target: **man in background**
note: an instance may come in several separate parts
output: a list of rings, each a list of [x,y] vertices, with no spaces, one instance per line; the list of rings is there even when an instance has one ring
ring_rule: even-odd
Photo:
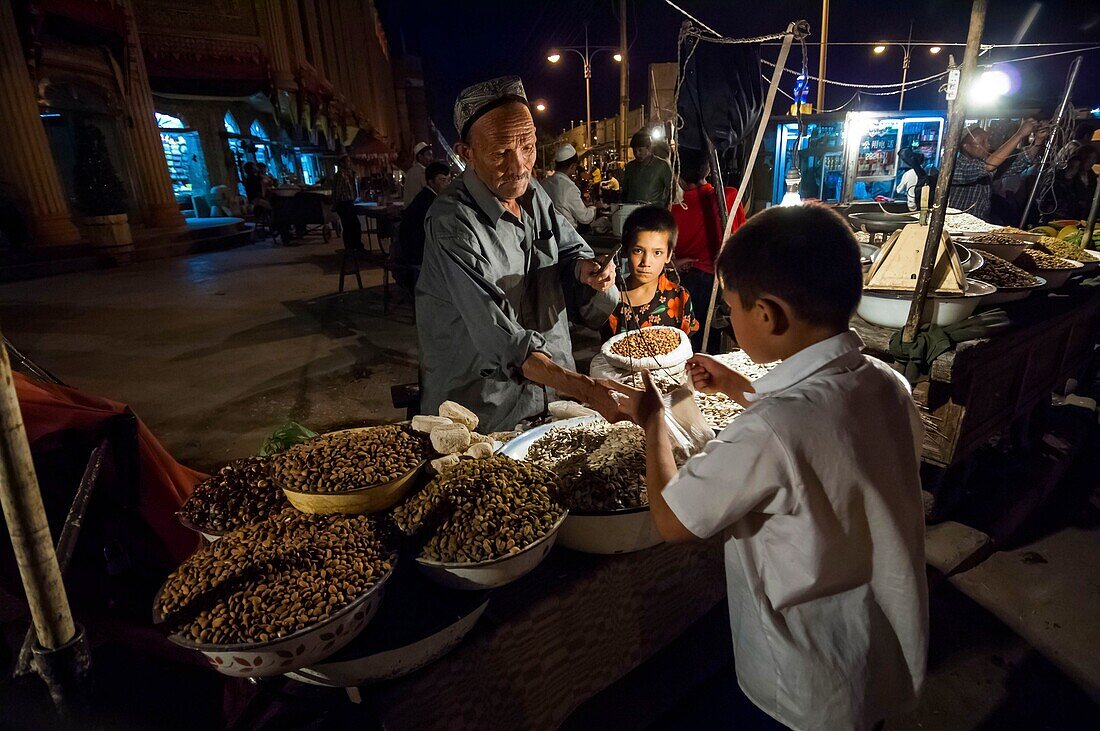
[[[986,221],[990,221],[991,209],[992,184],[996,178],[1022,175],[1028,167],[1037,162],[1046,139],[1049,135],[1049,127],[1042,127],[1032,118],[1023,121],[1015,134],[996,150],[991,148],[989,132],[978,125],[973,125],[964,131],[949,190],[949,206],[971,214]],[[1016,149],[1035,132],[1035,142],[1022,150]]]
[[[414,198],[426,186],[426,166],[433,161],[433,153],[429,144],[421,141],[413,148],[414,163],[404,174],[403,202],[405,206],[410,205]]]
[[[560,146],[555,155],[554,166],[554,174],[547,177],[542,181],[542,185],[553,203],[556,210],[579,231],[591,224],[596,214],[596,208],[585,204],[579,188],[572,179],[576,172],[579,162],[577,150],[569,143]]]
[[[650,204],[668,206],[671,199],[672,171],[667,162],[653,154],[650,134],[644,128],[633,135],[630,143],[635,159],[625,166],[622,201],[625,204]]]
[[[451,172],[447,165],[441,162],[433,161],[428,164],[425,170],[426,185],[405,209],[402,214],[397,246],[394,252],[394,261],[398,266],[394,273],[396,282],[409,292],[413,294],[423,260],[425,239],[424,220],[429,208],[439,194],[443,192],[451,182]]]

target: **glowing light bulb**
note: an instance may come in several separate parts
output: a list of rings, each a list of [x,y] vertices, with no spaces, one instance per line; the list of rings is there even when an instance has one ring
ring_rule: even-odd
[[[554,52],[547,56],[547,60],[551,63],[558,63],[561,58],[561,54]]]
[[[622,54],[620,53],[616,53],[613,55],[613,59],[617,62],[622,62],[623,58]]]
[[[873,47],[873,53],[877,54],[881,54],[885,52],[887,47],[884,45],[880,44]]]
[[[971,102],[980,105],[986,105],[991,104],[1011,90],[1011,79],[1006,72],[996,69],[984,71],[971,87]]]
[[[940,46],[931,46],[929,49],[929,53],[935,55],[940,53],[942,49]]]

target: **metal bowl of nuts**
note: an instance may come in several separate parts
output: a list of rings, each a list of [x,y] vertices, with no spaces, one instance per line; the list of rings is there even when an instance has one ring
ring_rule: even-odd
[[[247,525],[196,551],[169,576],[157,594],[153,607],[154,623],[171,628],[171,642],[202,653],[220,673],[242,677],[274,675],[311,664],[344,646],[364,628],[376,612],[397,557],[389,543],[389,534],[369,516],[307,515],[288,507],[260,522]]]
[[[651,520],[645,486],[644,432],[637,426],[626,424],[610,424],[599,417],[583,417],[556,422],[533,429],[519,436],[503,448],[502,453],[513,458],[526,460],[555,472],[561,484],[562,501],[570,511],[562,526],[558,540],[561,546],[584,553],[601,554],[627,553],[646,549],[663,541]]]
[[[568,513],[564,511],[547,532],[540,538],[516,552],[500,558],[474,562],[444,562],[418,557],[416,562],[421,571],[429,578],[445,587],[456,589],[475,590],[500,587],[513,582],[535,569],[546,557],[558,538],[558,532],[567,518]]]
[[[554,474],[535,465],[499,455],[481,459],[466,459],[446,469],[423,489],[391,512],[394,522],[405,534],[427,537],[417,559],[418,567],[430,578],[447,587],[463,589],[486,589],[504,585],[521,577],[536,567],[551,549],[567,511],[556,499],[557,479]]]
[[[302,512],[320,514],[364,514],[378,512],[391,508],[406,497],[428,460],[429,448],[424,436],[403,425],[385,425],[338,431],[319,436],[289,449],[272,459],[272,477],[280,485],[289,503]]]
[[[341,649],[359,635],[376,615],[384,596],[386,585],[392,573],[392,568],[368,590],[324,621],[278,639],[258,643],[214,644],[195,642],[189,637],[179,633],[168,636],[169,641],[181,647],[202,653],[214,669],[223,674],[235,677],[264,677],[284,674],[319,662]]]

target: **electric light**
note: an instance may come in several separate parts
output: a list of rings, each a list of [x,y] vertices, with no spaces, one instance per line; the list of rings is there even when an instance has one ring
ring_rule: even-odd
[[[792,166],[786,174],[784,182],[786,191],[779,205],[781,207],[789,207],[802,205],[802,201],[799,190],[801,178],[801,173],[799,168]]]
[[[883,54],[886,50],[886,46],[881,44],[877,45],[872,49],[875,54]]]
[[[941,52],[942,48],[939,46],[932,46],[929,48],[929,52],[934,55],[935,55]]]
[[[970,91],[970,102],[980,105],[989,105],[1011,90],[1011,79],[1007,73],[998,69],[991,69],[982,73],[980,77],[972,84]]]
[[[544,102],[540,101],[535,104],[535,109],[540,112],[546,111],[547,106]]]
[[[622,62],[623,58],[622,54],[620,53],[616,53],[613,55],[613,59],[617,62]]]
[[[650,136],[652,140],[663,140],[665,137],[665,131],[663,127],[655,127],[651,132]]]
[[[547,60],[551,63],[558,63],[561,58],[561,54],[554,52],[547,56]]]

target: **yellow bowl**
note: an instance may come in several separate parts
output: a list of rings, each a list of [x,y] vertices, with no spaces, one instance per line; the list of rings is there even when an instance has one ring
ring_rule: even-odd
[[[304,513],[319,514],[341,513],[346,514],[371,514],[389,509],[404,499],[415,483],[415,479],[427,463],[426,459],[403,476],[387,482],[345,491],[321,492],[304,492],[281,486],[286,497],[293,507]]]

